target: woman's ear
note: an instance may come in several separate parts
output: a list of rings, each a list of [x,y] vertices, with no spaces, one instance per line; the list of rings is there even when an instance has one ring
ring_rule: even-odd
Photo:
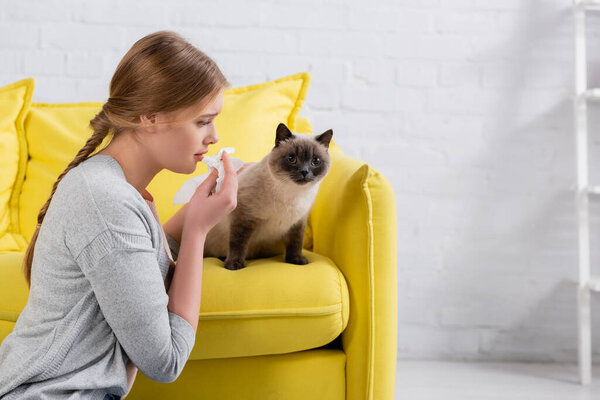
[[[155,123],[156,121],[156,114],[149,114],[147,115],[142,115],[140,116],[140,120],[143,126],[148,126]]]

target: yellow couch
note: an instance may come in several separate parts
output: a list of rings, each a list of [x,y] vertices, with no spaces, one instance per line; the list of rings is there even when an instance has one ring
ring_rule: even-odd
[[[128,399],[364,399],[391,400],[394,394],[397,329],[396,211],[393,190],[385,177],[364,162],[346,155],[334,141],[345,133],[334,131],[334,139],[330,145],[332,167],[322,183],[307,224],[303,253],[311,262],[303,266],[285,264],[282,256],[247,261],[247,267],[237,271],[225,270],[218,258],[205,258],[201,308],[195,346],[183,372],[175,382],[168,384],[154,382],[139,372]],[[102,103],[45,104],[32,102],[35,79],[27,78],[0,89],[0,342],[10,333],[28,298],[28,289],[22,273],[22,262],[25,249],[33,233],[38,212],[47,199],[56,179],[92,133],[88,122],[101,108]],[[310,74],[304,72],[272,81],[225,91],[223,112],[215,121],[220,139],[209,155],[224,147],[236,147],[235,156],[247,162],[258,161],[274,146],[275,127],[284,121],[292,131],[313,133],[309,120],[298,115],[309,86]],[[206,166],[201,162],[193,175],[178,174],[165,170],[158,174],[147,188],[155,197],[161,223],[165,223],[180,207],[171,205],[174,192],[189,178],[206,172]]]

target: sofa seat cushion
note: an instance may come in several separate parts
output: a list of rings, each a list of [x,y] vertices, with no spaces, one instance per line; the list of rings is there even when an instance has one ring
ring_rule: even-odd
[[[303,253],[308,259],[310,264],[296,265],[285,263],[283,255],[262,259],[246,260],[246,268],[234,271],[223,268],[223,262],[217,258],[210,257],[204,258],[201,307],[195,345],[190,356],[191,360],[289,353],[320,347],[334,340],[347,326],[349,314],[349,299],[348,288],[343,275],[329,258],[304,249]],[[19,314],[26,304],[28,292],[21,270],[23,253],[0,254],[0,342],[11,332]]]
[[[283,255],[262,259],[246,260],[246,268],[233,271],[225,269],[221,260],[211,257],[204,259],[201,308],[196,340],[190,359],[203,359],[287,353],[319,347],[332,341],[344,330],[348,321],[349,302],[348,289],[343,275],[330,259],[304,249],[303,253],[310,262],[304,266],[285,263]]]

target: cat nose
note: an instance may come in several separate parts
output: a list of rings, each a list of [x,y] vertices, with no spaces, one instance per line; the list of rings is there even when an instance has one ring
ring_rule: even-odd
[[[307,175],[309,171],[307,170],[302,170],[301,173],[302,173],[305,178],[306,176]]]

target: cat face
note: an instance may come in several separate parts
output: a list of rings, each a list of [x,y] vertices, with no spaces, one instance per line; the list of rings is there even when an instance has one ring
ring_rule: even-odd
[[[304,185],[313,184],[320,181],[326,176],[331,162],[328,150],[330,141],[333,133],[331,129],[318,136],[314,136],[300,133],[294,134],[289,130],[285,124],[279,124],[277,129],[275,145],[269,156],[269,167],[274,176],[278,178],[282,181],[297,185]]]

